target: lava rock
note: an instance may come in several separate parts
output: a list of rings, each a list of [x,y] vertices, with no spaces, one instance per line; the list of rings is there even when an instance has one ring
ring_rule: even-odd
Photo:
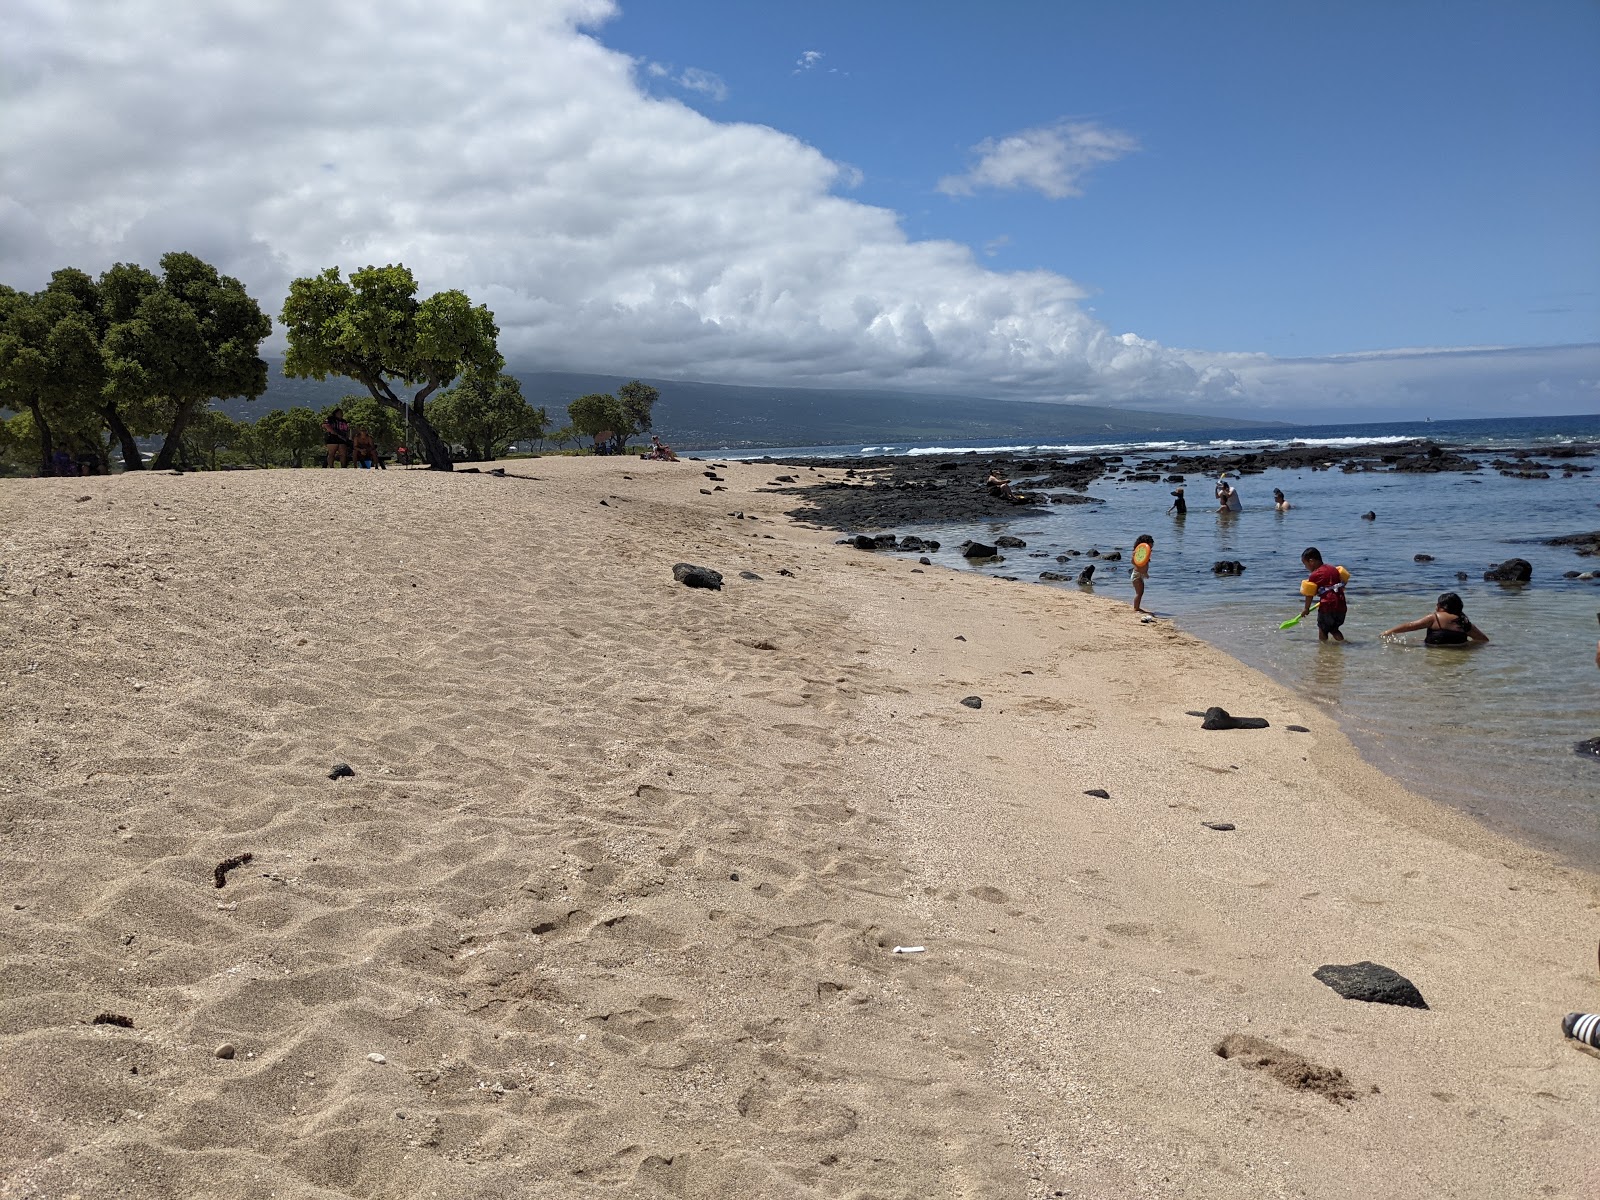
[[[1237,828],[1232,822],[1202,822],[1202,826],[1215,831],[1233,831]]]
[[[744,570],[739,572],[740,578],[753,581],[761,581],[763,577],[752,571]]]
[[[676,563],[672,569],[674,579],[687,587],[720,590],[723,584],[723,577],[718,571],[687,563]]]
[[[1265,718],[1249,717],[1234,717],[1221,707],[1214,706],[1205,710],[1202,729],[1207,730],[1250,729],[1269,728],[1269,723]]]
[[[1582,756],[1590,756],[1600,762],[1600,736],[1575,743],[1574,752]]]
[[[903,552],[914,553],[921,553],[927,548],[922,538],[913,535],[907,535],[899,540],[898,549]]]
[[[983,702],[981,697],[975,695],[963,698],[959,702],[960,704],[975,710],[982,708]]]
[[[1063,582],[1068,581],[1071,577],[1067,575],[1053,571],[1047,570],[1040,573],[1038,578],[1042,581],[1049,582]]]
[[[1375,511],[1369,511],[1362,515],[1361,519],[1374,521],[1377,519]]]
[[[856,535],[851,540],[851,544],[858,549],[868,551],[873,551],[878,549],[877,541],[873,537],[866,535]]]
[[[1242,574],[1246,569],[1244,564],[1237,560],[1220,560],[1213,563],[1212,574],[1220,576],[1236,576]]]
[[[355,773],[353,769],[349,764],[341,762],[334,765],[327,776],[331,780],[347,777],[354,777]]]
[[[1084,795],[1104,799],[1111,799],[1110,794],[1107,790],[1098,788],[1084,790]]]
[[[931,561],[928,557],[924,556],[918,559],[919,564],[925,566],[932,565]]]
[[[1095,569],[1095,564],[1092,563],[1085,566],[1075,579],[1079,585],[1092,586]]]
[[[1417,987],[1407,978],[1390,968],[1367,960],[1351,965],[1327,964],[1313,971],[1313,976],[1347,999],[1425,1009],[1430,1008]]]
[[[1526,559],[1514,558],[1498,564],[1492,564],[1482,577],[1486,581],[1491,581],[1524,584],[1531,580],[1532,566]]]
[[[1004,535],[996,538],[996,546],[1002,548],[1012,548],[1016,549],[1025,548],[1027,544],[1023,539],[1010,535]]]
[[[1311,731],[1308,728],[1300,725],[1287,725],[1285,727],[1287,731],[1299,733],[1308,733]]]
[[[965,558],[971,559],[996,557],[998,553],[997,547],[974,541],[970,541],[962,544],[961,551]]]
[[[1413,561],[1418,562],[1429,562],[1434,561],[1434,556],[1423,553],[1415,554]]]

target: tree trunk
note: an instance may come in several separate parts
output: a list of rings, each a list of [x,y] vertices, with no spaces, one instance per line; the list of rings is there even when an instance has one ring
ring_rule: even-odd
[[[135,439],[121,418],[114,405],[108,404],[103,406],[102,411],[108,424],[121,446],[126,471],[143,470],[143,457]]]
[[[151,470],[169,470],[173,468],[175,456],[181,448],[181,438],[184,430],[201,401],[191,399],[180,404],[160,450],[151,464]]]
[[[423,443],[424,452],[431,470],[453,471],[453,464],[450,448],[438,435],[424,413],[424,401],[441,385],[438,379],[431,379],[414,396],[409,407],[409,416]]]
[[[42,410],[37,404],[29,402],[27,406],[33,418],[40,443],[40,477],[47,477],[53,474],[54,470],[53,456],[54,452],[53,438],[49,427],[43,416]]]

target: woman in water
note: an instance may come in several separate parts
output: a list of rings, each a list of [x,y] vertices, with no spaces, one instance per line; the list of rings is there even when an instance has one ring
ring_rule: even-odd
[[[1399,625],[1385,631],[1382,636],[1386,638],[1406,632],[1426,630],[1424,644],[1430,646],[1460,646],[1470,643],[1487,643],[1490,639],[1465,616],[1461,598],[1456,593],[1448,592],[1439,596],[1435,612],[1421,619]]]
[[[1274,488],[1273,492],[1275,509],[1280,512],[1289,510],[1292,506],[1281,489]]]

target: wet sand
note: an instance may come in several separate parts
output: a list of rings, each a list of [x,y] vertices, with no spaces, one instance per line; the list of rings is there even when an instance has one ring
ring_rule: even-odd
[[[0,857],[0,1195],[919,1197],[1585,1196],[1600,1067],[1560,1038],[1563,1012],[1600,1007],[1594,943],[1598,882],[1413,795],[1364,764],[1340,733],[1279,686],[1166,624],[1140,625],[1123,603],[944,571],[834,545],[834,534],[790,524],[774,465],[728,463],[720,493],[699,464],[556,458],[504,464],[512,476],[315,470],[0,482],[0,711]],[[1371,959],[1401,971],[1422,990],[1428,1011],[1346,1001],[1311,976],[1318,965]],[[1204,732],[1187,712],[1216,705],[1272,721],[1268,730]],[[683,588],[670,569],[683,560],[723,572],[721,592]],[[1306,1061],[1251,1070],[1282,1050]],[[217,865],[251,853],[215,887]]]

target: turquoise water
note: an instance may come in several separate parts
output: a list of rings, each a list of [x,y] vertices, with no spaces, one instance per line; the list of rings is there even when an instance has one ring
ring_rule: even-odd
[[[1061,567],[1053,557],[1070,549],[1122,549],[1125,560],[1137,535],[1148,532],[1157,539],[1145,606],[1312,699],[1349,734],[1372,763],[1419,791],[1591,867],[1600,865],[1600,763],[1573,754],[1574,742],[1600,735],[1600,675],[1594,657],[1600,634],[1600,581],[1565,580],[1564,571],[1600,571],[1600,559],[1537,543],[1550,536],[1600,529],[1600,457],[1544,461],[1596,467],[1593,473],[1535,481],[1504,478],[1489,467],[1475,474],[1410,475],[1274,470],[1233,480],[1245,503],[1242,514],[1219,516],[1210,505],[1213,479],[1189,474],[1187,518],[1164,515],[1172,485],[1102,480],[1086,489],[1107,504],[1060,507],[1018,520],[917,529],[950,545],[967,537],[990,542],[1004,532],[1025,538],[1028,549],[1007,551],[1006,562],[974,567],[945,552],[935,561],[961,569],[1034,580],[1042,569],[1076,572],[1086,558]],[[1346,645],[1319,645],[1313,619],[1282,633],[1277,625],[1299,612],[1300,552],[1310,544],[1351,571]],[[1461,594],[1468,614],[1491,638],[1490,645],[1463,650],[1422,648],[1420,632],[1385,644],[1381,630],[1430,613],[1440,592]],[[1514,588],[1482,581],[1487,566],[1515,556],[1533,564],[1533,583]],[[1132,602],[1125,562],[1100,566],[1095,593]],[[1522,425],[1520,436],[1474,429],[1473,445],[1532,444],[1527,422],[1468,422],[1474,427]],[[1596,418],[1569,418],[1537,439],[1560,443],[1600,432]],[[1209,568],[1219,559],[1241,559],[1248,569],[1239,577],[1215,577]],[[1272,509],[1272,488],[1283,488],[1294,507],[1285,514]],[[1130,446],[1123,466],[1136,467],[1141,456]]]

